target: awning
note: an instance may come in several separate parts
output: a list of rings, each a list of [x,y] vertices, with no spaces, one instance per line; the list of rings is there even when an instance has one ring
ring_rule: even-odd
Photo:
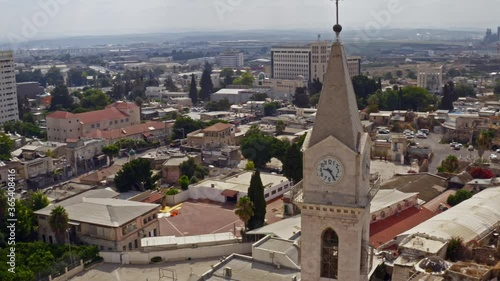
[[[220,194],[226,197],[233,197],[238,196],[236,195],[240,192],[236,191],[227,189],[225,190]]]

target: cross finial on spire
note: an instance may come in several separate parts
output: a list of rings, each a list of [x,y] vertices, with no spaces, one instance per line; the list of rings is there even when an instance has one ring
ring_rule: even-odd
[[[336,23],[333,28],[334,32],[336,33],[337,39],[337,40],[339,39],[339,35],[342,30],[342,26],[339,23],[339,0],[335,0],[336,4]]]

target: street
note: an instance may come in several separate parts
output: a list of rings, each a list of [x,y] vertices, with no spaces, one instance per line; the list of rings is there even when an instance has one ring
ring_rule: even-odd
[[[415,139],[415,142],[419,143],[422,146],[427,146],[431,147],[434,154],[434,157],[429,167],[429,173],[437,173],[437,168],[446,157],[450,155],[455,155],[459,159],[468,159],[477,160],[478,158],[477,150],[472,151],[468,151],[467,147],[463,147],[459,150],[455,150],[450,147],[449,143],[441,144],[440,142],[442,135],[438,134],[430,133],[427,139]],[[491,151],[486,151],[483,156],[486,160],[493,152]]]

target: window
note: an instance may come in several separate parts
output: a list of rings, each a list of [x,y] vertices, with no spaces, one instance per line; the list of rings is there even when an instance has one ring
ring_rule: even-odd
[[[330,278],[338,278],[338,255],[339,241],[338,237],[336,233],[333,229],[329,228],[329,229],[325,230],[322,236],[322,244],[321,267],[321,277]]]
[[[398,204],[397,207],[398,211],[401,211],[402,209],[402,208],[401,204]]]
[[[381,213],[381,218],[385,218],[385,213],[383,210]]]
[[[265,193],[265,198],[268,198],[269,197],[269,193],[267,193],[266,195]]]
[[[281,188],[278,188],[278,192],[282,192],[283,191],[283,187],[279,187]]]
[[[372,220],[373,222],[377,220],[377,219],[376,215],[372,215]]]

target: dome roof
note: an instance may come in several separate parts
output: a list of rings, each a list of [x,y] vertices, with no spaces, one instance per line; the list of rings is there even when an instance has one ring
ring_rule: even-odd
[[[437,274],[443,274],[447,270],[448,266],[444,259],[441,258],[437,256],[431,256],[424,259],[418,263],[417,268],[428,273]]]

